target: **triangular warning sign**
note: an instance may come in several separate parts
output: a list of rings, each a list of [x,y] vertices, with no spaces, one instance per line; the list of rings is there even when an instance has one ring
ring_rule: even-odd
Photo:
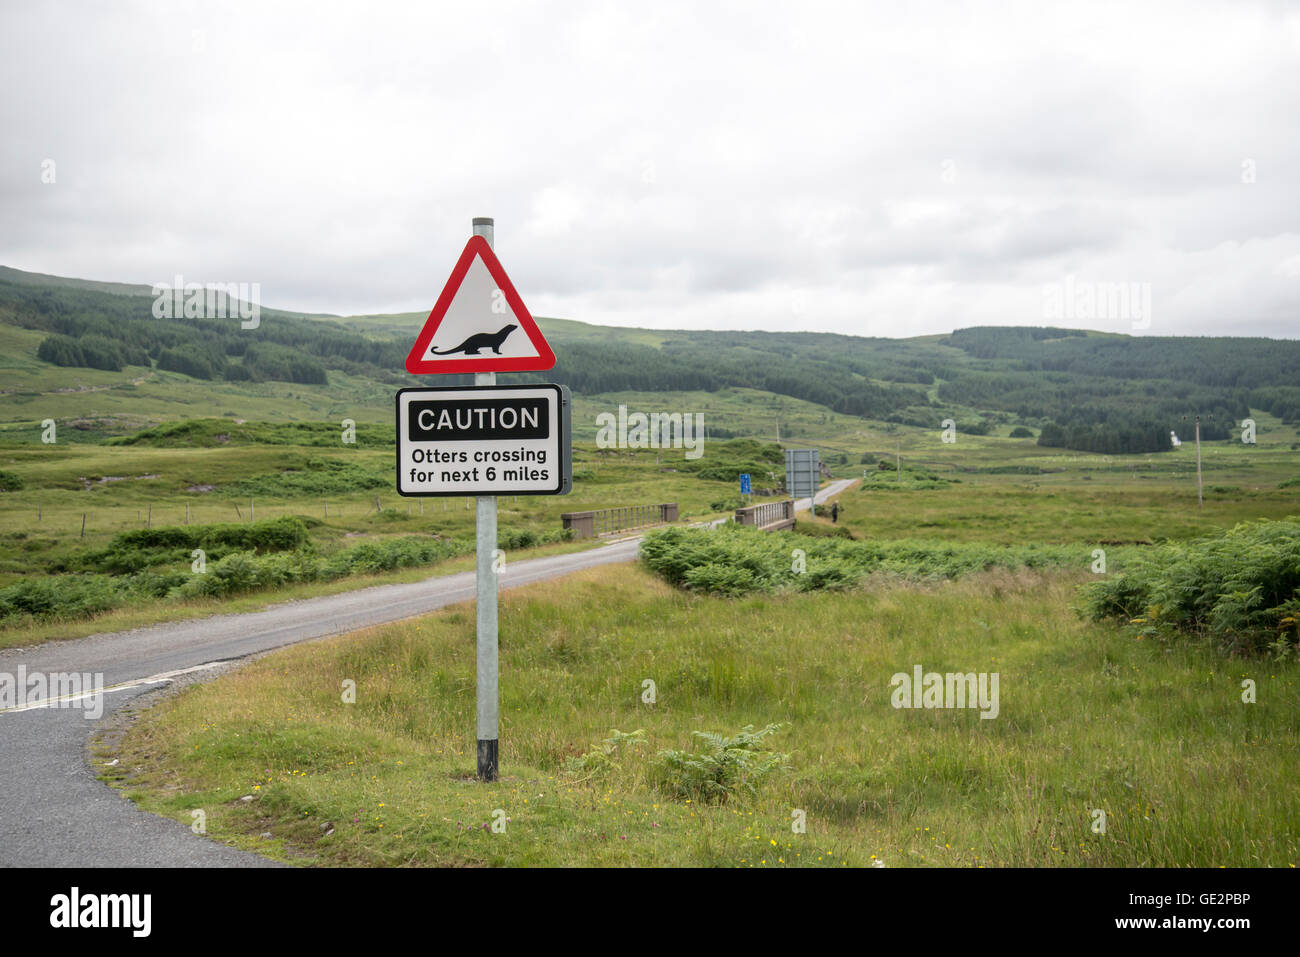
[[[437,374],[547,370],[555,365],[555,356],[486,240],[477,234],[469,239],[446,285],[414,343],[404,365],[411,374]]]

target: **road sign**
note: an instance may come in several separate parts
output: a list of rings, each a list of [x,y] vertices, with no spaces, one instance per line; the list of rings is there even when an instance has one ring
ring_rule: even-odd
[[[795,499],[814,497],[820,484],[819,453],[817,449],[785,449],[786,465],[786,491]],[[812,509],[815,515],[815,499]]]
[[[741,494],[746,495],[751,494],[751,476],[747,473],[742,473],[740,476],[740,488]]]
[[[415,341],[404,365],[410,374],[442,374],[548,370],[555,365],[555,356],[495,255],[489,242],[481,235],[470,237],[447,283]]]
[[[571,489],[570,399],[566,387],[552,384],[401,389],[397,394],[397,492],[405,496],[563,495]]]

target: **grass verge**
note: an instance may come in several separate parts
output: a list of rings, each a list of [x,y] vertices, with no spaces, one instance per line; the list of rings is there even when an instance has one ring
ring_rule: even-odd
[[[1111,866],[1296,866],[1300,841],[1300,795],[1292,781],[1300,739],[1296,707],[1300,668],[1295,662],[1240,663],[1196,642],[1166,648],[1070,611],[1085,573],[995,569],[943,584],[876,583],[842,592],[722,598],[681,593],[632,564],[593,569],[501,595],[501,781],[487,786],[474,781],[474,617],[471,605],[270,654],[215,682],[191,687],[142,715],[113,751],[120,764],[100,772],[144,808],[191,824],[202,809],[211,838],[306,865]],[[779,722],[786,726],[772,744],[791,759],[755,792],[715,805],[675,798],[654,773],[658,750],[693,748],[694,731],[726,733]],[[1001,708],[993,721],[974,710],[911,710],[891,708],[891,676],[920,664],[926,671],[999,672]],[[1257,704],[1242,703],[1242,679],[1257,683]],[[645,734],[611,747],[611,729]],[[595,752],[605,757],[572,771],[572,759]],[[355,682],[355,704],[342,700],[346,682]]]

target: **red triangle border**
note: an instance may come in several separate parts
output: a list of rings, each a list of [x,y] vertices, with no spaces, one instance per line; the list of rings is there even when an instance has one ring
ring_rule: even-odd
[[[555,355],[504,270],[491,247],[483,237],[476,235],[470,237],[445,286],[417,337],[405,363],[406,372],[414,375],[522,371],[541,371],[551,369],[556,363]],[[424,360],[424,356],[434,335],[456,295],[476,256],[481,259],[504,296],[520,327],[527,335],[539,355],[528,357],[469,357],[457,359]]]

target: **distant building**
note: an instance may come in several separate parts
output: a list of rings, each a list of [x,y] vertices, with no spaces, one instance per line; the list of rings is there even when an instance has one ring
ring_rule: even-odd
[[[1181,446],[1181,441],[1172,429],[1170,434],[1171,438],[1171,444],[1175,449]]]

